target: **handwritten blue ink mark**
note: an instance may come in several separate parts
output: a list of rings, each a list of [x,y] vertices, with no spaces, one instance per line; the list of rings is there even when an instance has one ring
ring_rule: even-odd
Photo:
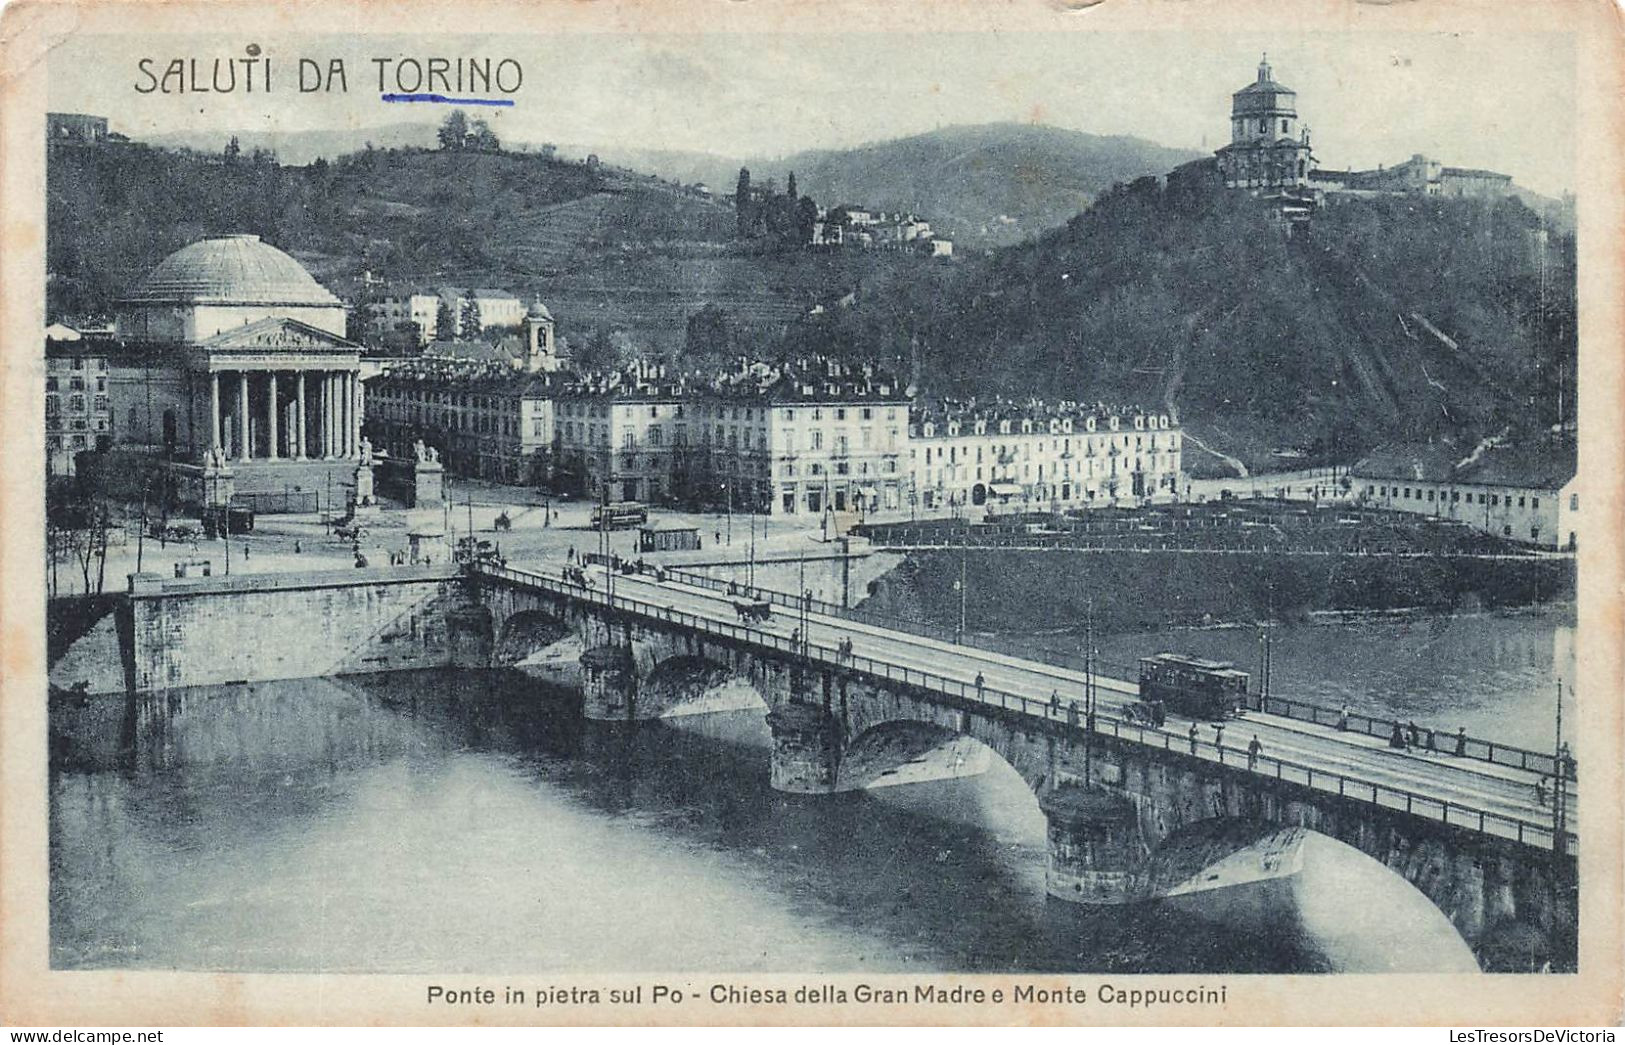
[[[404,102],[409,103],[422,102],[444,104],[479,106],[511,107],[516,103],[511,99],[465,98],[455,98],[436,93],[383,93],[380,99],[385,102]]]

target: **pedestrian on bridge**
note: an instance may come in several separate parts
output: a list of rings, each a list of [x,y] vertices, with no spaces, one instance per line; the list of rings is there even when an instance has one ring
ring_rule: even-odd
[[[1248,770],[1256,769],[1258,759],[1262,746],[1257,734],[1254,735],[1248,746]]]
[[[1216,748],[1220,751],[1222,761],[1222,739],[1225,725],[1222,722],[1214,724],[1215,738],[1214,743]]]
[[[1398,720],[1394,720],[1393,726],[1389,742],[1389,746],[1394,749],[1403,750],[1407,747],[1402,727]]]
[[[1436,734],[1434,730],[1430,727],[1425,730],[1425,747],[1427,751],[1437,753]]]
[[[1347,731],[1349,727],[1350,709],[1345,703],[1340,710],[1336,728],[1340,731]]]
[[[1067,719],[1068,725],[1075,728],[1079,723],[1079,711],[1077,702],[1073,699],[1068,706]]]
[[[1408,746],[1412,748],[1419,746],[1419,729],[1414,720],[1409,720],[1407,726]]]
[[[1050,708],[1052,712],[1058,711],[1061,705],[1057,690],[1052,689],[1052,694],[1049,703]]]
[[[1189,736],[1190,752],[1193,756],[1197,753],[1198,739],[1198,725],[1193,721],[1190,726],[1189,731]]]
[[[978,699],[982,699],[984,693],[985,681],[983,674],[979,671],[975,677],[974,684],[977,691]]]
[[[1542,775],[1537,781],[1534,787],[1536,800],[1538,805],[1545,807],[1547,803],[1547,795],[1546,786],[1548,779],[1547,775]]]

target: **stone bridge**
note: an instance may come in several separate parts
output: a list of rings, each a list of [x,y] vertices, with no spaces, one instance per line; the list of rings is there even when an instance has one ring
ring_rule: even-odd
[[[790,636],[728,620],[733,607],[713,595],[711,613],[695,612],[700,596],[661,603],[642,585],[623,597],[513,570],[488,570],[476,577],[477,599],[490,611],[494,649],[503,649],[518,632],[579,642],[584,715],[597,720],[643,720],[671,715],[723,682],[748,683],[766,706],[772,735],[771,786],[782,791],[813,795],[851,789],[956,738],[970,738],[1003,759],[1029,784],[1048,821],[1047,891],[1057,899],[1090,904],[1123,904],[1196,887],[1185,879],[1193,864],[1167,858],[1175,850],[1201,849],[1222,835],[1249,838],[1266,866],[1246,872],[1259,879],[1291,868],[1267,866],[1307,831],[1350,845],[1404,879],[1434,903],[1482,957],[1504,939],[1540,937],[1554,959],[1573,952],[1575,859],[1572,851],[1554,855],[1549,827],[1511,827],[1473,810],[1305,765],[1262,759],[1250,767],[1245,750],[1103,719],[1092,733],[1072,716],[1037,702],[864,656],[846,655],[811,624]],[[780,631],[795,623],[793,612],[781,610]]]

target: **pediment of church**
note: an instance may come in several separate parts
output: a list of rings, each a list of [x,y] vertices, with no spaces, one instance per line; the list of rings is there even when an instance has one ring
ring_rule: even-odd
[[[222,332],[200,343],[200,347],[216,352],[251,351],[258,352],[281,349],[299,352],[332,352],[347,354],[358,352],[360,346],[354,342],[317,327],[293,319],[272,317]]]

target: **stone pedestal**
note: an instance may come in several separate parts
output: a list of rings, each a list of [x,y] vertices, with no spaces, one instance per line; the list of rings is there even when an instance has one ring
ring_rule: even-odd
[[[444,502],[444,466],[437,460],[420,460],[413,463],[413,506],[417,508],[440,508]]]
[[[1137,813],[1134,804],[1122,796],[1077,786],[1065,786],[1042,796],[1040,803],[1048,821],[1046,886],[1049,896],[1069,902],[1096,905],[1124,904],[1142,899],[1138,871],[1144,866],[1146,853],[1140,835]]]
[[[839,723],[823,708],[805,704],[787,703],[775,708],[767,717],[773,739],[771,762],[771,788],[782,792],[806,794],[825,794],[836,790],[842,745]]]
[[[234,473],[224,465],[206,461],[203,467],[201,478],[202,506],[206,508],[229,507],[235,493],[235,480]]]
[[[374,488],[374,479],[372,466],[365,459],[357,466],[354,473],[354,495],[353,514],[357,516],[373,516],[379,513]]]
[[[656,716],[641,713],[637,701],[638,681],[636,667],[629,648],[618,645],[605,645],[588,648],[580,658],[584,718],[596,721],[635,721]]]

